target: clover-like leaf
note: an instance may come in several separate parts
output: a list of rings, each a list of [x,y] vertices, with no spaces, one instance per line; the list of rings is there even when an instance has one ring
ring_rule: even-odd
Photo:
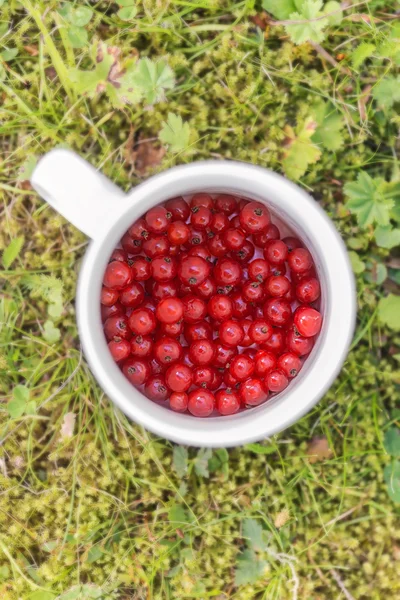
[[[123,79],[124,85],[134,89],[136,88],[140,90],[145,99],[148,104],[153,104],[164,99],[165,95],[165,90],[174,88],[174,75],[172,70],[164,60],[157,61],[153,61],[147,58],[137,61],[139,62],[128,69]]]
[[[377,227],[375,231],[375,239],[378,246],[383,248],[390,249],[400,245],[400,228],[393,228],[390,226],[385,227]]]
[[[82,48],[87,45],[88,41],[88,32],[82,27],[72,25],[67,29],[68,38],[73,48],[78,48],[76,49]]]
[[[384,445],[385,449],[390,456],[395,457],[400,457],[400,429],[396,427],[390,427],[386,432],[384,438]]]
[[[276,18],[280,20],[288,19],[291,13],[296,12],[296,6],[294,0],[263,0],[262,7]]]
[[[60,340],[61,334],[59,329],[55,327],[53,321],[49,320],[48,320],[44,323],[43,330],[43,336],[46,341],[50,344],[52,344]]]
[[[343,16],[343,11],[340,3],[335,0],[330,0],[324,5],[323,12],[326,16],[328,20],[328,24],[333,26],[337,26],[342,22]]]
[[[117,13],[118,17],[122,20],[128,21],[136,17],[137,12],[137,8],[133,0],[117,0],[117,4],[121,7]]]
[[[359,257],[357,253],[353,251],[349,251],[349,256],[353,271],[355,274],[359,274],[365,271],[365,264]]]
[[[381,322],[385,325],[391,329],[395,331],[400,331],[400,296],[389,294],[388,296],[380,299],[378,306],[378,315]]]
[[[288,126],[285,129],[287,136],[286,143],[283,152],[282,166],[284,171],[287,176],[296,180],[300,178],[306,171],[309,165],[314,163],[321,157],[321,150],[315,145],[311,139],[315,132],[317,127],[317,123],[312,117],[306,119],[303,125],[298,125],[294,131],[292,127]]]
[[[391,108],[395,103],[400,101],[400,75],[396,76],[389,76],[384,78],[375,85],[372,91],[372,95],[377,102],[378,106],[383,109]]]
[[[7,62],[8,61],[12,60],[17,56],[19,51],[18,50],[17,48],[7,48],[1,52],[0,55],[3,60]]]
[[[301,12],[296,12],[289,14],[290,21],[295,21],[297,22],[285,25],[286,30],[295,44],[299,44],[311,41],[317,43],[321,42],[325,36],[323,31],[328,24],[328,19],[321,10],[322,6],[322,0],[306,0],[301,7]]]
[[[394,205],[394,201],[386,194],[389,185],[381,178],[372,178],[366,171],[361,171],[358,175],[356,182],[347,183],[344,187],[344,192],[348,199],[346,205],[352,213],[356,215],[359,225],[364,228],[375,223],[382,226],[389,226],[390,218],[390,212]]]
[[[163,122],[163,126],[160,132],[159,137],[162,142],[169,145],[170,150],[174,152],[180,152],[189,146],[190,128],[188,123],[184,123],[181,117],[172,113],[168,113],[167,121]]]

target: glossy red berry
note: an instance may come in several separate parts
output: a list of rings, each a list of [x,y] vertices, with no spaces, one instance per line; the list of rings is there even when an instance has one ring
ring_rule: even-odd
[[[167,231],[170,221],[172,217],[172,213],[167,211],[166,207],[159,205],[150,209],[147,213],[145,217],[146,224],[149,232],[156,234],[161,234]]]
[[[269,263],[265,260],[260,258],[258,258],[249,263],[248,269],[249,279],[253,281],[263,282],[266,281],[270,274],[270,267]]]
[[[240,324],[236,321],[232,320],[227,320],[220,325],[219,332],[219,337],[222,344],[231,347],[235,347],[239,345],[242,341],[244,337],[244,333],[243,329]]]
[[[301,306],[296,309],[294,316],[294,324],[299,333],[303,336],[307,338],[312,337],[318,334],[321,328],[322,324],[322,317],[319,311],[318,311],[313,308],[305,306]]]
[[[180,362],[174,364],[170,366],[166,372],[165,376],[165,380],[167,385],[172,391],[177,392],[184,392],[188,390],[192,384],[193,376],[192,369],[186,365]]]
[[[167,232],[167,236],[171,244],[175,246],[179,246],[187,243],[189,239],[190,230],[187,224],[182,221],[173,221],[169,226]]]
[[[240,250],[243,246],[246,240],[246,236],[244,232],[240,229],[234,228],[228,228],[223,232],[222,237],[225,244],[229,251],[236,251]]]
[[[128,257],[125,251],[119,248],[116,248],[112,253],[108,262],[118,261],[121,262],[127,262],[128,258]]]
[[[251,314],[252,310],[250,303],[245,300],[241,292],[236,292],[229,296],[232,301],[233,305],[232,312],[233,317],[240,319],[248,316]]]
[[[258,202],[253,201],[245,205],[241,210],[239,216],[242,228],[247,232],[253,234],[265,231],[270,223],[270,214],[266,206]]]
[[[206,304],[202,299],[192,294],[188,294],[181,298],[183,305],[183,320],[187,323],[195,323],[204,319],[207,313],[207,309]]]
[[[225,213],[223,214],[230,215],[237,211],[237,201],[235,197],[231,195],[225,194],[220,194],[215,200],[215,210],[220,213]]]
[[[183,320],[181,320],[174,323],[160,323],[160,331],[163,335],[171,337],[176,337],[180,336],[183,332],[184,328],[183,324]]]
[[[197,256],[189,256],[182,259],[178,266],[178,278],[185,284],[192,286],[200,285],[203,282],[209,277],[210,271],[210,264],[202,258]]]
[[[233,307],[232,301],[229,296],[219,294],[212,297],[209,301],[207,307],[208,313],[214,320],[221,321],[229,319],[232,317]]]
[[[101,293],[100,300],[102,305],[105,306],[109,307],[113,305],[118,301],[119,295],[119,291],[111,288],[103,287],[101,291]]]
[[[229,370],[230,369],[226,369],[223,374],[223,381],[227,388],[238,389],[240,385],[240,383],[236,378],[232,376]]]
[[[206,366],[212,363],[213,359],[215,355],[215,344],[211,340],[207,339],[200,339],[192,342],[189,348],[189,357],[193,364],[201,366]]]
[[[119,300],[123,306],[127,307],[134,308],[141,305],[144,299],[144,290],[141,284],[134,281],[133,283],[121,290],[119,294]]]
[[[287,300],[280,298],[272,298],[266,302],[263,309],[264,315],[273,325],[278,326],[283,326],[287,325],[290,321],[292,315],[291,311],[291,307]]]
[[[169,398],[170,392],[167,386],[163,375],[154,375],[149,378],[146,383],[144,389],[144,394],[150,399],[157,402],[164,402]]]
[[[264,388],[262,384],[261,380],[252,378],[242,382],[239,389],[239,394],[242,404],[246,406],[257,406],[264,402],[267,398],[267,393]]]
[[[208,278],[203,281],[200,285],[196,286],[195,290],[198,296],[199,296],[203,299],[207,300],[216,294],[217,290],[217,286],[213,278]]]
[[[255,319],[252,323],[249,329],[249,335],[252,341],[257,344],[260,344],[265,342],[271,337],[273,329],[269,322],[265,319]]]
[[[121,339],[130,339],[131,335],[131,332],[128,326],[128,321],[126,317],[122,315],[115,315],[117,316],[112,316],[107,319],[104,324],[104,332],[108,341],[116,338]]]
[[[169,200],[165,203],[165,207],[172,216],[170,221],[177,221],[177,220],[185,222],[189,218],[190,210],[189,206],[185,200],[181,197],[177,197]]]
[[[196,230],[204,230],[209,227],[212,219],[212,215],[211,210],[203,206],[196,206],[191,209],[191,216],[190,220],[193,228]]]
[[[138,256],[133,259],[131,266],[131,270],[134,281],[144,281],[148,280],[151,276],[151,272],[150,261],[144,257]]]
[[[108,264],[104,273],[103,282],[104,286],[116,290],[120,290],[130,284],[132,280],[132,273],[131,269],[127,263],[120,261],[114,261],[109,263]]]
[[[172,297],[176,297],[178,294],[178,286],[176,280],[165,282],[154,282],[151,292],[150,292],[154,300],[154,301],[158,302],[165,298],[172,296]]]
[[[189,412],[194,416],[199,417],[207,417],[211,415],[214,410],[215,404],[215,399],[213,393],[203,388],[199,388],[194,390],[189,393],[188,408]]]
[[[162,323],[168,324],[172,324],[182,320],[183,316],[183,304],[180,298],[173,297],[166,297],[161,300],[157,306],[156,311],[156,318]]]
[[[208,322],[204,321],[199,322],[191,323],[186,324],[184,328],[184,334],[186,340],[189,344],[196,340],[205,339],[212,339],[212,330],[211,326]]]
[[[277,355],[278,355],[284,351],[286,342],[284,333],[281,329],[273,328],[273,331],[268,341],[263,343],[263,348]]]
[[[156,235],[152,235],[145,239],[142,245],[142,250],[148,257],[152,259],[158,256],[164,256],[168,254],[169,250],[169,241],[167,236]]]
[[[129,234],[127,232],[121,239],[121,244],[123,248],[123,249],[127,254],[132,255],[140,254],[140,253],[142,249],[142,240],[135,239],[131,238]]]
[[[224,232],[230,226],[230,222],[227,216],[220,212],[212,214],[212,216],[209,227],[210,227],[210,231],[216,234]]]
[[[255,367],[254,361],[248,356],[244,354],[241,354],[234,357],[231,362],[229,368],[230,374],[238,381],[243,381],[249,378],[253,374]]]
[[[197,387],[201,387],[207,389],[212,389],[213,384],[214,380],[214,368],[207,366],[201,366],[194,369],[193,374],[193,385]]]
[[[197,193],[192,196],[190,203],[191,210],[192,209],[196,207],[204,207],[210,210],[212,210],[214,205],[214,202],[212,198],[209,194],[205,193]]]
[[[159,363],[167,365],[171,364],[180,360],[182,355],[182,346],[177,340],[166,336],[162,337],[155,342],[153,350],[154,356]]]
[[[212,256],[219,258],[224,256],[229,252],[222,238],[222,234],[217,234],[209,237],[207,244],[209,250]]]
[[[164,282],[169,281],[175,278],[177,274],[178,267],[175,258],[168,256],[154,258],[151,263],[151,270],[154,281],[159,282]]]
[[[248,240],[246,240],[240,250],[232,251],[232,257],[236,259],[239,263],[244,264],[248,263],[253,257],[255,253],[255,248],[253,244]]]
[[[124,308],[118,301],[117,303],[109,307],[102,305],[101,306],[101,319],[103,323],[110,317],[121,315],[123,314],[125,309]]]
[[[268,242],[272,240],[276,240],[280,238],[280,233],[278,227],[274,224],[270,223],[270,224],[264,232],[256,234],[253,237],[254,242],[259,248],[264,248]]]
[[[240,346],[244,347],[248,347],[252,345],[254,343],[249,334],[251,325],[252,325],[252,319],[248,318],[240,320],[240,324],[243,328],[244,336],[240,344]]]
[[[169,400],[170,404],[170,408],[176,412],[184,412],[187,410],[188,402],[188,394],[187,394],[183,392],[182,393],[178,392],[173,392],[171,395]]]
[[[128,230],[128,235],[134,240],[142,240],[148,238],[149,232],[146,222],[144,218],[139,218]]]
[[[320,296],[320,286],[319,281],[314,277],[301,279],[300,281],[296,286],[295,291],[296,297],[299,302],[306,304],[310,304],[316,301]]]
[[[138,308],[133,311],[130,316],[128,321],[130,330],[137,335],[147,335],[151,333],[155,330],[156,324],[156,320],[153,311],[148,308]]]
[[[266,387],[273,393],[278,393],[282,391],[287,387],[289,382],[286,376],[283,371],[277,370],[273,370],[268,373],[265,381]]]
[[[296,248],[290,252],[288,258],[288,262],[289,266],[293,273],[300,274],[306,273],[313,266],[313,262],[312,257],[308,250],[304,248]]]
[[[299,357],[299,356],[291,352],[287,352],[289,353],[282,354],[278,359],[277,365],[278,369],[282,371],[289,379],[293,378],[297,375],[300,370],[302,366],[302,362]]]
[[[258,303],[262,302],[265,298],[265,293],[263,285],[259,282],[253,281],[249,281],[243,285],[242,289],[242,293],[243,297],[246,302]]]
[[[234,414],[238,412],[240,408],[240,397],[236,390],[230,388],[226,388],[217,391],[215,395],[216,405],[218,412],[222,415],[226,416]]]
[[[215,342],[215,355],[213,361],[213,366],[220,368],[224,368],[229,366],[230,362],[237,353],[237,349],[233,347],[225,346],[219,342]]]
[[[218,260],[214,267],[213,274],[217,285],[228,286],[235,286],[240,282],[242,274],[242,268],[238,262],[229,258],[224,258]]]
[[[130,351],[132,355],[141,358],[145,358],[150,357],[153,347],[153,340],[151,336],[145,336],[137,335],[132,338],[130,344]]]
[[[122,339],[116,338],[118,339],[112,340],[108,343],[108,347],[114,360],[118,362],[127,358],[130,354],[130,345],[128,340]]]
[[[280,275],[278,276],[272,276],[267,279],[265,286],[265,290],[268,295],[274,297],[283,297],[289,292],[291,288],[291,284],[289,280],[284,276]]]
[[[254,359],[255,365],[255,375],[258,377],[264,377],[272,370],[276,367],[277,361],[276,357],[273,353],[266,350],[258,350]]]
[[[295,353],[299,356],[304,356],[310,353],[312,349],[314,344],[314,340],[313,338],[301,336],[295,328],[291,328],[288,333],[286,339],[287,349],[291,352]]]
[[[142,385],[148,381],[151,376],[151,369],[148,361],[136,358],[137,357],[128,357],[124,362],[122,367],[122,371],[125,376],[133,385],[138,386]]]
[[[288,249],[285,243],[281,240],[274,240],[269,242],[264,249],[264,258],[272,265],[279,265],[283,263],[287,260],[288,254]]]
[[[291,236],[290,236],[283,238],[282,242],[284,242],[288,248],[289,253],[293,251],[294,249],[303,247],[302,246],[302,244],[299,239]]]

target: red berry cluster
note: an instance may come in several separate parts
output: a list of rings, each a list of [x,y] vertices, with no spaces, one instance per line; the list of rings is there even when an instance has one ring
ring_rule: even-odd
[[[215,198],[205,193],[196,193],[188,202],[182,197],[172,199],[151,209],[128,229],[121,241],[122,249],[114,249],[104,275],[101,297],[101,309],[105,335],[113,358],[120,366],[124,375],[151,400],[164,403],[169,400],[170,409],[200,417],[210,416],[216,409],[221,415],[230,415],[244,408],[262,404],[269,395],[281,392],[302,368],[302,358],[310,353],[322,323],[321,313],[312,306],[320,297],[320,286],[309,251],[294,236],[281,239],[278,227],[271,223],[269,211],[263,204],[222,194]]]

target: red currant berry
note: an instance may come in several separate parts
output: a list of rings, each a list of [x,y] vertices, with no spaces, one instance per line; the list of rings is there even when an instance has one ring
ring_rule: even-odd
[[[189,354],[189,347],[185,346],[187,347],[183,347],[182,357],[180,362],[181,362],[192,369],[194,368],[194,366],[190,359]]]
[[[254,235],[253,238],[255,245],[261,248],[264,248],[268,242],[272,240],[276,240],[280,238],[280,234],[279,230],[277,226],[271,223],[265,231]]]
[[[165,365],[161,365],[154,357],[150,357],[152,358],[149,358],[149,362],[151,370],[151,373],[154,375],[160,374],[165,372],[166,367]]]
[[[267,320],[263,319],[258,319],[253,321],[251,325],[249,331],[249,335],[252,341],[257,344],[263,343],[267,341],[271,336],[273,331],[272,327]]]
[[[153,312],[148,308],[142,308],[142,307],[133,311],[130,316],[128,321],[129,327],[134,334],[139,335],[147,335],[151,333],[155,330],[156,326],[156,320]]]
[[[132,280],[132,273],[131,269],[127,263],[119,261],[114,261],[109,263],[108,264],[104,273],[103,282],[104,286],[111,289],[120,290],[130,284]]]
[[[265,377],[270,371],[276,367],[276,356],[272,353],[268,351],[264,350],[260,350],[256,353],[255,360],[255,375],[258,377]]]
[[[103,287],[101,291],[101,304],[104,306],[110,307],[116,303],[119,297],[119,292],[116,290],[109,288]]]
[[[137,256],[132,260],[131,269],[132,275],[134,281],[144,281],[148,280],[151,276],[151,271],[150,264],[149,260],[141,256]]]
[[[264,315],[273,325],[278,326],[284,326],[288,324],[292,316],[290,304],[285,300],[281,298],[272,298],[266,302],[263,309]]]
[[[285,348],[285,336],[282,330],[273,328],[273,332],[267,342],[263,343],[263,348],[277,355],[283,352]]]
[[[204,321],[199,322],[186,324],[184,328],[184,334],[186,341],[190,344],[196,340],[207,339],[212,340],[212,330],[211,326],[208,322]]]
[[[215,395],[217,409],[220,414],[226,416],[234,414],[238,412],[240,408],[240,397],[238,393],[230,388],[226,388],[217,391]]]
[[[145,385],[144,390],[144,394],[150,399],[157,402],[163,402],[167,400],[170,394],[170,392],[162,375],[156,375],[149,378]]]
[[[208,239],[207,245],[209,250],[212,255],[218,258],[225,256],[227,254],[228,250],[222,238],[221,234],[216,234]]]
[[[192,375],[192,371],[189,367],[182,363],[175,363],[174,365],[170,366],[166,372],[165,376],[165,380],[167,385],[172,391],[177,392],[184,392],[188,390],[192,384],[193,377]]]
[[[269,295],[273,297],[283,297],[289,292],[291,288],[291,284],[289,280],[285,277],[280,275],[281,276],[273,276],[269,277],[265,285],[265,292]]]
[[[203,206],[196,206],[191,209],[191,223],[192,227],[196,230],[204,230],[210,226],[212,215],[211,211],[207,208]]]
[[[200,298],[194,295],[189,294],[181,298],[183,305],[183,320],[187,323],[195,323],[204,319],[207,313],[206,303]]]
[[[208,366],[202,366],[196,368],[193,372],[193,385],[197,387],[201,387],[207,389],[211,389],[214,381],[214,369]]]
[[[302,367],[302,363],[298,355],[290,352],[281,355],[278,360],[277,366],[286,376],[286,377],[290,379],[295,377],[298,373]]]
[[[167,237],[165,236],[152,235],[147,238],[143,243],[142,247],[143,251],[148,257],[152,259],[158,256],[164,256],[168,254],[169,250],[169,242]]]
[[[172,337],[176,337],[180,336],[183,332],[183,320],[177,321],[179,322],[168,324],[170,323],[161,323],[160,328],[161,333],[166,336]]]
[[[211,340],[207,339],[199,339],[201,340],[196,340],[190,345],[189,350],[189,357],[193,363],[193,364],[201,366],[207,366],[212,362],[215,355],[215,344]]]
[[[230,374],[238,381],[244,381],[250,377],[253,373],[255,368],[255,364],[253,360],[248,356],[244,354],[241,354],[234,357],[231,362],[229,368]]]
[[[146,224],[149,231],[154,234],[161,234],[167,231],[172,215],[165,207],[159,205],[150,209],[147,213],[145,217]]]
[[[294,328],[289,330],[286,338],[286,342],[288,350],[300,356],[304,356],[310,353],[313,347],[314,343],[314,339],[309,337],[304,337],[299,334]]]
[[[303,274],[307,272],[313,265],[313,261],[311,255],[307,249],[303,248],[296,248],[289,254],[288,261],[289,266],[293,273],[299,274]]]
[[[166,297],[159,302],[156,309],[156,317],[161,323],[172,324],[177,322],[181,320],[183,316],[183,305],[182,301],[178,298],[174,297]]]
[[[144,218],[140,218],[128,229],[128,233],[130,237],[134,240],[142,240],[147,238],[149,234],[149,230],[148,230],[146,222]]]
[[[287,387],[289,382],[287,377],[282,371],[278,370],[271,370],[267,375],[265,380],[265,384],[268,389],[273,393],[278,393],[282,391]]]
[[[128,326],[128,321],[126,317],[121,315],[115,315],[117,316],[112,316],[107,319],[104,324],[104,332],[107,339],[111,340],[115,338],[124,339],[129,339],[131,336],[131,332]]]
[[[217,286],[215,282],[212,278],[207,278],[207,279],[200,284],[201,285],[196,286],[196,293],[202,298],[207,300],[209,299],[216,294],[217,290]]]
[[[195,256],[200,257],[207,261],[207,262],[211,263],[213,262],[213,258],[207,246],[202,245],[198,246],[191,247],[188,253],[188,256]],[[181,256],[181,260],[185,257]]]
[[[190,233],[189,237],[188,244],[190,247],[194,247],[206,244],[208,239],[208,238],[207,234],[205,230],[196,230],[192,227],[190,227]]]
[[[194,390],[189,393],[188,409],[190,413],[194,416],[199,417],[207,417],[211,415],[214,410],[215,402],[213,393],[203,388],[199,388]]]
[[[120,291],[119,298],[120,301],[123,306],[133,308],[141,305],[144,299],[144,290],[140,283],[134,282],[132,284]]]
[[[248,379],[242,382],[239,389],[239,394],[242,404],[246,406],[257,406],[264,402],[267,398],[267,394],[263,387],[261,380],[257,379]]]
[[[229,258],[225,258],[223,259],[219,259],[214,267],[213,273],[217,285],[228,286],[235,286],[240,282],[242,274],[242,268],[238,262]]]
[[[146,358],[150,356],[153,348],[153,339],[149,336],[145,336],[137,335],[131,340],[130,349],[131,355],[142,358]]]
[[[238,292],[234,292],[230,297],[232,301],[233,305],[232,313],[233,317],[238,318],[243,318],[251,314],[252,308],[250,304],[244,299],[242,293]]]
[[[112,253],[108,262],[118,261],[121,262],[127,262],[128,258],[127,255],[124,250],[117,248]]]
[[[153,297],[154,301],[158,302],[165,298],[170,297],[176,297],[178,294],[178,287],[177,283],[174,279],[173,281],[163,282],[154,282],[154,285],[150,293]]]
[[[127,358],[130,354],[130,345],[128,341],[124,339],[116,339],[112,340],[108,343],[108,347],[114,360],[118,362]]]
[[[228,369],[224,371],[223,377],[224,383],[228,389],[229,388],[238,389],[240,384],[235,377],[232,376],[229,370],[230,369]]]
[[[223,295],[215,295],[209,300],[207,309],[210,316],[217,321],[221,321],[229,319],[232,317],[233,308],[233,304],[231,299],[227,296]]]
[[[241,249],[246,241],[246,237],[244,233],[241,229],[232,228],[228,228],[228,229],[224,231],[222,237],[225,244],[229,251],[237,251]]]
[[[181,197],[177,197],[169,200],[165,203],[165,207],[169,213],[170,212],[172,216],[171,221],[181,221],[185,222],[189,218],[190,212],[189,206],[185,200]]]
[[[219,337],[222,344],[231,347],[235,347],[239,345],[242,341],[244,337],[244,332],[242,327],[237,321],[231,320],[227,320],[220,325],[219,332]]]
[[[125,252],[129,254],[129,255],[133,255],[140,254],[142,247],[142,240],[134,239],[133,240],[127,232],[121,239],[121,244]]]
[[[182,347],[180,343],[175,339],[168,337],[162,337],[155,342],[153,352],[156,359],[159,363],[167,365],[179,361],[182,355]]]
[[[155,281],[160,282],[164,282],[172,280],[176,277],[178,268],[177,267],[176,259],[169,256],[165,256],[161,257],[157,257],[152,260],[151,265],[152,276]]]
[[[302,244],[299,239],[296,238],[291,236],[287,236],[289,237],[285,237],[282,241],[285,243],[288,248],[289,253],[290,253],[294,250],[302,247]]]
[[[213,209],[214,204],[213,200],[209,194],[205,193],[195,193],[190,201],[190,205],[191,209],[195,208],[196,207],[204,207],[210,210]]]
[[[210,266],[208,262],[202,258],[197,256],[189,256],[182,259],[178,266],[178,274],[179,278],[184,284],[192,286],[200,285],[203,282],[209,277],[210,271]]]
[[[253,201],[245,205],[241,210],[239,216],[242,228],[247,232],[253,234],[265,231],[270,223],[270,214],[266,206],[258,202]]]
[[[245,301],[248,302],[258,303],[263,301],[265,297],[265,294],[263,286],[261,283],[254,281],[249,281],[243,285],[242,290],[242,294]]]
[[[244,332],[244,336],[242,342],[241,340],[240,346],[245,347],[251,346],[254,343],[249,333],[250,332],[250,328],[253,322],[250,318],[247,318],[240,321],[240,325],[242,326]]]
[[[270,267],[268,262],[263,259],[259,258],[249,263],[248,271],[249,275],[249,279],[253,281],[264,282],[269,277],[270,273]]]
[[[296,328],[301,335],[305,337],[312,337],[318,334],[321,328],[322,324],[322,317],[320,313],[313,308],[305,306],[301,306],[296,309],[294,316],[294,324]]]
[[[103,306],[102,304],[101,309],[101,318],[103,323],[109,318],[111,317],[120,316],[122,315],[124,311],[124,307],[118,302],[117,303],[109,307]]]
[[[269,242],[264,249],[264,257],[270,264],[275,265],[279,265],[287,260],[288,254],[288,248],[282,240],[274,240]]]
[[[151,375],[151,369],[148,361],[142,360],[135,357],[128,357],[124,362],[122,367],[122,371],[125,376],[133,385],[138,386],[142,385],[148,381]]]
[[[218,212],[213,214],[210,223],[210,230],[215,234],[221,233],[225,231],[229,227],[230,223],[228,218],[224,213]]]
[[[210,389],[214,391],[220,388],[222,384],[223,380],[223,371],[213,369],[213,380],[211,384],[209,389]]]
[[[213,365],[216,367],[223,368],[229,366],[230,361],[238,354],[236,348],[225,346],[218,341],[215,345],[215,355],[213,361]]]
[[[223,213],[227,215],[231,215],[236,211],[237,207],[237,201],[235,197],[231,195],[225,194],[220,194],[215,200],[215,210],[218,212]]]
[[[170,397],[170,408],[176,412],[184,412],[187,410],[188,402],[188,395],[185,393],[173,392]]]
[[[175,246],[179,246],[187,243],[189,239],[190,231],[188,225],[182,221],[173,221],[169,226],[167,232],[167,236],[170,242]]]
[[[255,253],[255,248],[253,244],[249,241],[247,239],[240,250],[232,252],[232,256],[241,263],[244,264],[250,261],[253,257]]]
[[[300,303],[310,304],[316,301],[320,296],[320,284],[316,278],[303,278],[296,286],[295,291],[296,297]]]
[[[240,229],[241,227],[239,215],[238,214],[230,218],[230,226],[234,228]]]

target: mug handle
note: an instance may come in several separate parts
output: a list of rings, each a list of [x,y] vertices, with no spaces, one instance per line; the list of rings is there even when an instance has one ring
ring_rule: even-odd
[[[104,227],[105,222],[111,213],[112,207],[125,197],[125,193],[91,165],[75,153],[64,149],[54,149],[40,159],[30,179],[32,187],[58,212],[76,227],[92,239],[96,239],[99,233]]]

